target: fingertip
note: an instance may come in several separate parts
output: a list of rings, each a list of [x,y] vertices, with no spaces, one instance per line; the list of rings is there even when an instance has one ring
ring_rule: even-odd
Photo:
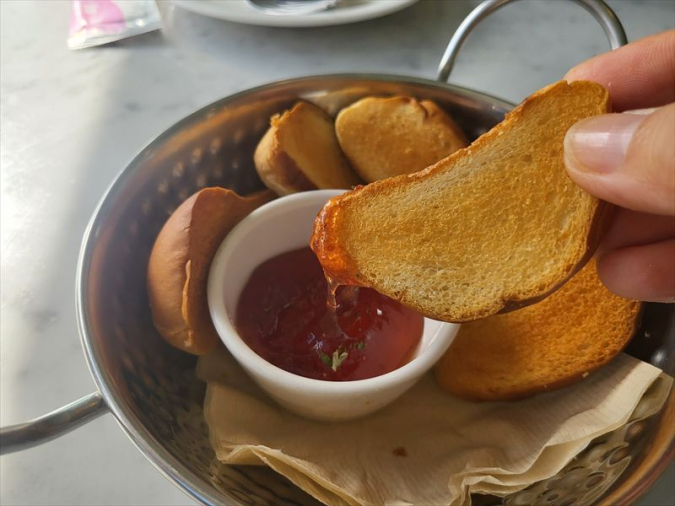
[[[675,54],[672,50],[675,39],[675,29],[670,31],[650,36],[622,47],[596,56],[577,65],[566,73],[564,79],[568,81],[588,80],[596,82],[606,87],[610,92],[613,107],[616,112],[631,109],[660,106],[672,102],[675,97]]]
[[[675,237],[675,217],[657,215],[629,210],[624,208],[616,208],[609,227],[603,237],[596,254],[600,256],[607,252],[633,246],[640,246],[662,242]]]
[[[570,177],[581,187],[594,196],[625,208],[657,214],[675,215],[675,152],[672,148],[672,140],[675,136],[675,103],[658,109],[650,114],[608,114],[591,117],[580,121],[567,131],[563,145],[563,161]]]
[[[648,245],[623,248],[605,253],[598,257],[597,262],[598,276],[605,286],[615,294],[628,299],[658,302],[675,302],[675,254],[675,238],[657,243]]]

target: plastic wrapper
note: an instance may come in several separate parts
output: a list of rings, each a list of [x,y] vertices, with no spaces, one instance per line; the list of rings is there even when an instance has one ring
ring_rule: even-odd
[[[73,0],[68,45],[70,49],[78,49],[105,44],[152,31],[161,28],[161,15],[154,0]]]

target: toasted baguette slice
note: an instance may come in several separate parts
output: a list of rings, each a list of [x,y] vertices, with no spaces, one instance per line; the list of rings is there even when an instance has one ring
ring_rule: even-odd
[[[402,174],[408,174],[422,170],[469,144],[462,131],[450,117],[432,101],[418,101],[412,97],[399,96],[390,98],[367,97],[342,110],[337,117],[335,124],[336,132],[341,147],[357,173],[367,182],[371,182]]]
[[[435,370],[438,383],[453,395],[471,400],[515,400],[537,393],[552,390],[578,382],[591,372],[607,363],[623,350],[635,331],[640,311],[640,303],[622,298],[611,293],[602,284],[597,275],[595,262],[591,261],[563,287],[541,302],[511,313],[493,316],[463,325],[450,348],[436,366]]]
[[[292,109],[271,118],[271,126],[258,145],[254,154],[254,163],[259,175],[266,186],[280,195],[315,189],[347,189],[361,182],[350,167],[348,162],[341,150],[336,137],[332,118],[320,108],[307,102],[297,102]]]
[[[327,273],[340,283],[370,287],[432,318],[454,322],[470,321],[537,301],[555,289],[585,264],[595,248],[607,215],[605,205],[576,186],[567,175],[563,162],[563,142],[566,131],[580,119],[607,112],[609,108],[608,92],[601,86],[590,82],[559,82],[543,89],[527,99],[500,124],[466,148],[420,172],[379,181],[330,200],[315,221],[312,246]]]
[[[149,260],[147,284],[154,325],[165,340],[179,349],[197,355],[206,353],[214,348],[219,341],[208,310],[206,286],[210,264],[220,243],[235,225],[256,208],[274,198],[274,194],[269,191],[260,192],[244,198],[229,190],[218,188],[206,188],[193,195],[180,205],[167,221],[157,237]]]

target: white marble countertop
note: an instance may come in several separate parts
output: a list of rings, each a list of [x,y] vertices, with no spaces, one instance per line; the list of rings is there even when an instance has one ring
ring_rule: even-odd
[[[164,3],[166,29],[110,46],[72,52],[66,48],[69,13],[69,1],[0,1],[1,154],[1,226],[2,280],[0,360],[0,423],[5,425],[28,420],[95,390],[81,351],[76,323],[74,288],[77,254],[83,231],[96,204],[113,178],[146,142],[186,114],[218,98],[252,86],[292,76],[346,71],[395,73],[431,77],[452,31],[477,1],[427,0],[387,18],[341,27],[295,30],[250,27],[204,18]],[[71,504],[136,505],[192,504],[140,455],[109,414],[66,436],[45,445],[1,458],[0,501],[3,505]],[[608,47],[595,21],[580,8],[565,2],[538,1],[508,6],[474,32],[460,58],[451,81],[514,101],[558,78],[572,65]],[[672,0],[610,0],[624,24],[631,40],[674,27],[675,15]],[[640,505],[670,504],[675,495],[673,467]]]

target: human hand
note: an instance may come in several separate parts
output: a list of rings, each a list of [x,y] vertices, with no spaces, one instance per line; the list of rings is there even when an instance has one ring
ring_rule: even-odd
[[[627,298],[650,301],[675,302],[675,102],[675,30],[642,39],[614,51],[597,56],[573,68],[564,78],[569,81],[586,80],[598,82],[609,90],[615,113],[582,120],[568,131],[565,141],[565,163],[569,174],[577,184],[593,195],[620,207],[598,249],[597,262],[599,277],[610,290]]]

